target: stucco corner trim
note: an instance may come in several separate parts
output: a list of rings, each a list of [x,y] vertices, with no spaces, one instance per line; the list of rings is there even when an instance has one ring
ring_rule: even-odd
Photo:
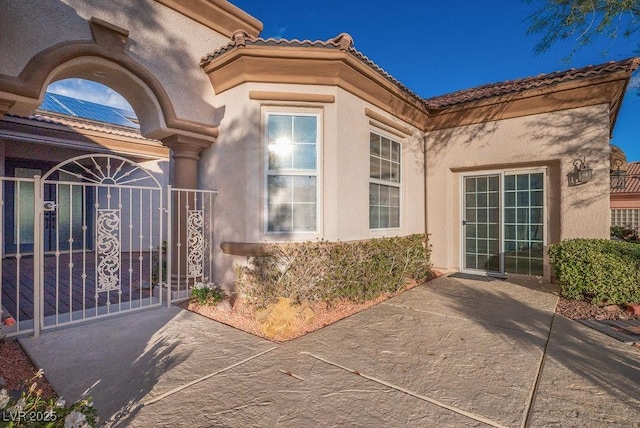
[[[388,118],[381,114],[374,111],[367,107],[365,107],[365,115],[371,119],[395,130],[401,133],[403,137],[413,134],[410,128],[402,125]]]
[[[92,36],[97,45],[99,45],[107,49],[112,49],[116,51],[123,52],[129,35],[129,31],[95,17],[93,17],[89,20],[89,24]]]
[[[248,257],[255,257],[264,256],[268,255],[267,245],[263,243],[254,243],[232,242],[223,242],[219,245],[224,254]]]
[[[213,30],[227,37],[231,38],[233,34],[236,30],[241,29],[251,36],[258,36],[263,29],[263,25],[261,21],[226,0],[156,0],[156,1]]]
[[[287,92],[261,91],[253,90],[249,92],[249,97],[251,100],[270,101],[299,102],[326,103],[335,103],[335,96],[327,94],[317,94],[299,93]]]

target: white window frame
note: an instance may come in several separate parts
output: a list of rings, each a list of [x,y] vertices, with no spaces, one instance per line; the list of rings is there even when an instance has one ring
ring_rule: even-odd
[[[616,226],[627,227],[640,232],[640,208],[611,208],[611,226]]]
[[[367,203],[368,225],[370,232],[398,231],[402,229],[403,221],[403,189],[402,185],[404,172],[403,161],[403,143],[397,137],[393,137],[378,130],[374,129],[369,129],[368,138],[369,155],[367,164],[368,168],[368,173],[367,201],[369,197],[370,185],[374,184],[397,188],[399,193],[398,220],[398,226],[393,226],[372,228],[371,225],[369,214],[371,207],[370,203]],[[379,179],[371,178],[370,173],[372,155],[370,145],[371,134],[374,134],[382,138],[385,138],[399,144],[399,160],[398,164],[400,169],[399,174],[399,182],[395,182]]]
[[[322,111],[316,108],[272,107],[263,109],[262,118],[262,138],[263,160],[263,232],[264,236],[279,237],[299,237],[299,239],[308,239],[314,237],[321,236],[322,223],[321,184],[321,169],[322,162],[321,155],[322,151],[323,121]],[[269,195],[268,180],[270,176],[314,176],[316,179],[316,221],[315,230],[301,231],[297,230],[283,231],[269,231]],[[269,168],[268,129],[268,121],[270,116],[307,116],[316,118],[316,166],[315,170],[302,170],[290,169],[272,170]]]

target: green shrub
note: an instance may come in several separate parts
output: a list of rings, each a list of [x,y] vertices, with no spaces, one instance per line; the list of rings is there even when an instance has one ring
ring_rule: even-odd
[[[410,236],[376,239],[348,242],[334,242],[320,241],[300,243],[277,243],[267,244],[267,256],[251,258],[247,266],[238,267],[237,289],[251,302],[262,307],[274,302],[280,297],[290,298],[297,302],[310,301],[332,301],[336,299],[345,298],[355,301],[364,301],[386,293],[393,293],[405,286],[408,279],[423,280],[430,274],[430,251],[424,233]]]
[[[566,298],[582,300],[597,304],[611,304],[640,303],[640,245],[627,242],[590,239],[575,239],[564,241],[550,246],[549,253],[550,260],[554,267],[555,275],[561,287],[561,294]]]
[[[636,242],[640,240],[637,231],[629,227],[617,226],[611,226],[610,231],[610,236],[618,238],[627,241],[632,242]]]
[[[192,301],[202,305],[215,305],[223,301],[226,296],[225,292],[221,288],[217,287],[212,283],[207,283],[199,282],[194,285],[191,291],[191,299]]]

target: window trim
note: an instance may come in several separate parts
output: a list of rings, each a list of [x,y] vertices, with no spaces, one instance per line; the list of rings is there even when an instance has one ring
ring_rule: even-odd
[[[398,188],[399,192],[399,198],[398,215],[399,217],[398,226],[379,227],[375,228],[371,227],[370,214],[371,204],[367,202],[368,224],[368,228],[370,232],[375,233],[389,231],[397,231],[403,229],[403,185],[402,187],[404,173],[403,160],[403,142],[397,138],[379,130],[370,128],[369,131],[368,148],[368,174],[367,201],[369,197],[370,185],[375,184]],[[399,145],[399,160],[398,164],[400,169],[398,182],[394,182],[386,180],[373,178],[370,176],[371,160],[371,155],[372,157],[370,142],[372,133],[382,138],[385,138]],[[390,158],[389,161],[393,162]]]
[[[261,143],[261,149],[263,153],[262,166],[262,177],[263,181],[262,192],[263,206],[262,225],[262,234],[266,237],[294,237],[298,236],[302,239],[308,239],[317,236],[321,236],[322,230],[322,212],[321,183],[322,159],[323,117],[322,110],[317,108],[306,108],[282,106],[270,106],[262,110]],[[315,230],[303,231],[299,230],[279,231],[269,231],[269,191],[268,182],[270,176],[314,176],[316,180],[316,219]],[[305,170],[293,169],[271,170],[269,166],[268,133],[268,124],[269,116],[307,116],[316,118],[316,165],[315,170]]]

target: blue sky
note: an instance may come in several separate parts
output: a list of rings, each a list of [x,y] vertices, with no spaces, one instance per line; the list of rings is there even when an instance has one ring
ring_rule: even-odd
[[[346,31],[354,38],[355,47],[412,90],[424,98],[494,82],[508,80],[630,57],[634,54],[639,40],[620,38],[616,40],[601,38],[598,43],[578,51],[570,62],[562,62],[573,48],[573,41],[553,46],[550,51],[536,56],[533,51],[539,35],[526,36],[527,18],[540,5],[540,0],[529,3],[519,0],[460,0],[456,1],[372,0],[365,2],[337,0],[306,2],[287,0],[258,1],[254,0],[230,0],[236,5],[262,21],[265,25],[261,36],[318,40],[326,40]],[[640,146],[636,143],[640,124],[640,99],[638,88],[632,88],[627,92],[614,133],[613,143],[623,148],[629,160],[640,160]],[[97,93],[112,105],[120,106],[113,95]],[[72,85],[59,85],[58,92],[71,96]],[[84,95],[93,93],[87,88],[83,88]]]

